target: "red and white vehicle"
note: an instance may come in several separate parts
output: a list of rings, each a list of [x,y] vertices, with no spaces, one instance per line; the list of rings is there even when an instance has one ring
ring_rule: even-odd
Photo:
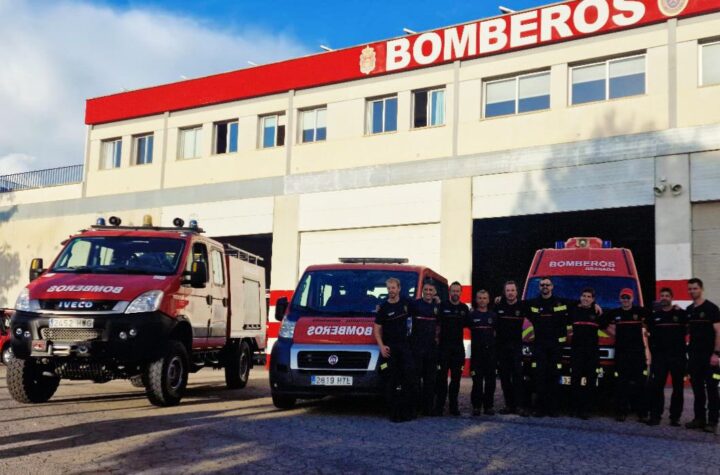
[[[619,292],[625,288],[633,289],[635,296],[634,305],[642,306],[644,303],[638,275],[632,252],[628,249],[612,247],[611,242],[595,237],[576,237],[556,242],[555,248],[537,250],[524,287],[523,298],[530,299],[539,296],[539,280],[543,277],[550,277],[554,285],[553,295],[571,300],[578,300],[583,289],[589,287],[596,291],[596,302],[606,311],[619,306]],[[599,329],[600,365],[604,367],[614,364],[614,339],[605,331]],[[570,347],[566,347],[563,352],[563,374],[569,374]],[[532,338],[532,328],[528,326],[525,330],[524,337],[528,344]],[[569,377],[563,376],[563,382],[569,384]],[[571,335],[568,339],[568,345],[571,340]],[[525,354],[530,352],[528,347]]]
[[[315,265],[306,269],[290,302],[284,297],[277,301],[275,319],[282,321],[277,341],[272,348],[270,368],[270,380],[273,402],[278,408],[291,408],[298,399],[307,399],[339,394],[368,395],[380,394],[381,388],[378,366],[380,355],[373,333],[374,317],[377,305],[386,298],[386,280],[392,276],[401,280],[401,296],[412,299],[417,298],[423,282],[430,280],[436,283],[438,294],[445,301],[449,288],[446,279],[427,267],[404,264],[407,259],[379,258],[343,258],[339,264]]]
[[[264,352],[266,337],[265,275],[259,257],[205,237],[193,220],[187,228],[179,217],[174,220],[175,228],[152,227],[150,217],[146,215],[145,226],[121,227],[119,218],[111,217],[109,227],[100,217],[98,225],[70,237],[49,268],[43,269],[42,259],[34,259],[30,271],[30,283],[19,295],[10,328],[14,358],[7,371],[8,390],[15,400],[26,403],[46,402],[54,394],[61,379],[90,380],[100,383],[127,377],[135,386],[143,386],[150,401],[155,405],[166,406],[179,403],[190,373],[205,367],[224,368],[227,386],[232,389],[246,386],[254,355]]]

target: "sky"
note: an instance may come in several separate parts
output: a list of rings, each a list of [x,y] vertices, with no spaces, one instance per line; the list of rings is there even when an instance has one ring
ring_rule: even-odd
[[[402,27],[423,31],[495,15],[499,4],[518,10],[552,2],[533,0],[469,0],[360,1],[224,0],[189,1],[153,0],[0,0],[0,175],[82,163],[86,130],[84,123],[85,99],[132,89],[248,67],[248,60],[260,64],[320,51],[319,44],[340,48],[402,35]]]

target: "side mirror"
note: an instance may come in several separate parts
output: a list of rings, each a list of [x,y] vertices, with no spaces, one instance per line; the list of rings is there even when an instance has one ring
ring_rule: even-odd
[[[44,272],[43,263],[43,258],[32,258],[29,274],[29,280],[32,281],[36,279]]]
[[[276,301],[275,310],[275,320],[282,321],[284,317],[288,307],[288,301],[287,297],[281,297]]]
[[[196,288],[204,288],[208,279],[208,275],[207,264],[202,261],[195,261],[192,263],[192,267],[190,275],[190,283],[191,287]]]

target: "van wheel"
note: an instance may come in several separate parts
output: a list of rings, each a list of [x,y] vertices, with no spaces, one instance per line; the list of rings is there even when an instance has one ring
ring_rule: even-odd
[[[251,354],[249,345],[243,340],[239,345],[233,344],[228,354],[228,359],[225,368],[225,376],[226,384],[229,389],[242,389],[248,384],[251,362]]]
[[[296,398],[290,396],[278,394],[276,393],[272,393],[272,401],[274,406],[279,409],[291,409],[295,406],[296,402]]]
[[[48,370],[47,366],[39,364],[33,359],[22,360],[22,359],[13,358],[9,363],[7,370],[6,377],[8,390],[12,398],[16,401],[22,403],[43,403],[48,401],[54,394],[59,386],[60,378],[56,376],[50,376],[45,374]]]
[[[11,346],[8,342],[2,350],[1,358],[4,365],[8,366],[11,360],[14,359],[14,354]]]
[[[165,344],[160,357],[148,364],[142,378],[149,401],[156,406],[173,406],[179,404],[187,384],[189,371],[188,366],[188,357],[187,352],[183,344],[175,340],[171,340]]]

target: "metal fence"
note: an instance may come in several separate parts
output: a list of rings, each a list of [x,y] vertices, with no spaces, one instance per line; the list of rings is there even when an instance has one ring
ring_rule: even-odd
[[[48,169],[5,175],[0,175],[0,193],[11,192],[30,189],[69,184],[82,182],[83,176],[83,164],[70,166]]]

